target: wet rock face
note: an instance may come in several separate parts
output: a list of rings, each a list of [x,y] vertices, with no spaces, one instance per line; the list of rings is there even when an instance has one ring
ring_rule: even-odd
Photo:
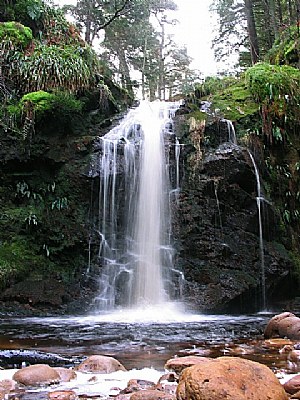
[[[1,299],[7,301],[13,301],[17,300],[21,303],[29,304],[33,306],[37,304],[43,304],[53,306],[59,306],[72,297],[63,283],[58,281],[54,279],[40,280],[31,280],[29,279],[24,281],[17,283],[4,291],[0,296]]]
[[[202,145],[201,156],[196,165],[190,151],[182,154],[184,169],[179,200],[176,206],[174,230],[176,239],[178,265],[184,272],[186,281],[185,290],[185,298],[198,310],[213,312],[248,312],[260,310],[262,303],[261,283],[262,279],[262,269],[257,200],[257,183],[254,168],[247,150],[229,142],[219,144],[219,137],[215,148]],[[265,279],[267,300],[272,293],[280,293],[277,289],[289,274],[291,263],[286,254],[284,247],[275,242],[280,242],[279,221],[271,204],[267,201],[261,201]],[[198,140],[204,140],[205,132]]]

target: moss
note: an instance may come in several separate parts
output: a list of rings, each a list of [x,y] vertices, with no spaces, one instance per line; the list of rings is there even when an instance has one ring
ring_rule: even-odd
[[[294,274],[296,279],[297,279],[299,285],[300,283],[300,259],[299,252],[297,251],[290,251],[289,254],[291,259],[292,259],[294,266]]]
[[[55,96],[54,94],[43,91],[38,91],[36,92],[32,92],[27,94],[22,97],[21,101],[21,105],[24,107],[27,103],[31,103],[34,107],[35,112],[42,114],[47,111],[51,110],[53,107],[53,103]]]
[[[259,106],[255,102],[249,90],[245,84],[241,81],[234,84],[221,91],[218,92],[211,96],[212,105],[215,110],[226,118],[233,121],[237,121],[241,119],[254,114],[258,112]]]
[[[27,47],[32,40],[33,39],[32,32],[30,28],[26,27],[21,24],[17,22],[3,22],[5,23],[0,23],[0,41],[10,41],[15,45],[19,46],[23,48]]]
[[[195,86],[195,94],[197,98],[200,98],[215,94],[217,92],[222,91],[228,87],[232,85],[237,82],[237,78],[229,76],[230,77],[222,77],[224,78],[216,77],[207,77],[204,82]]]
[[[26,239],[19,236],[14,238],[10,241],[5,241],[0,244],[0,287],[2,290],[15,279],[20,279],[28,274],[28,272],[40,267],[45,263],[44,257],[36,254],[33,249],[32,246]]]
[[[188,114],[189,119],[190,118],[194,118],[197,121],[206,121],[208,117],[208,114],[204,112],[199,110],[195,110]]]
[[[259,63],[247,70],[246,75],[247,83],[250,90],[257,103],[264,107],[265,119],[269,117],[278,121],[283,120],[284,124],[289,123],[299,123],[300,117],[299,107],[300,99],[300,70],[289,66],[280,66],[263,63]],[[273,131],[273,135],[280,133],[276,127]]]

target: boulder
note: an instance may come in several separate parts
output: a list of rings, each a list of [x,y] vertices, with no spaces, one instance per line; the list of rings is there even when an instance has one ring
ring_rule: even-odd
[[[130,396],[130,400],[175,400],[175,396],[168,394],[158,390],[142,390],[140,391],[135,393]]]
[[[286,337],[289,339],[296,340],[300,339],[300,318],[292,313],[288,312],[284,312],[271,318],[266,327],[264,333],[264,337],[268,339],[275,337],[282,337],[282,338]]]
[[[300,350],[293,349],[288,353],[287,360],[296,364],[300,364]]]
[[[33,386],[48,385],[60,382],[60,376],[56,370],[48,365],[44,364],[37,364],[35,365],[29,366],[19,370],[13,375],[13,380],[21,384],[28,386]]]
[[[92,355],[85,360],[76,367],[75,370],[82,372],[103,373],[110,373],[121,370],[122,371],[126,371],[125,367],[117,360],[115,358],[106,356],[98,355]]]
[[[168,360],[165,365],[164,368],[168,370],[171,370],[179,374],[180,373],[186,368],[194,365],[200,363],[204,363],[211,359],[210,358],[197,356],[185,356],[183,357],[178,357],[171,359]]]
[[[292,346],[293,344],[293,342],[291,340],[282,338],[271,338],[273,339],[268,339],[263,342],[263,346],[269,348],[278,348],[284,350],[285,347],[288,346]]]
[[[178,400],[280,400],[288,400],[286,392],[272,371],[264,365],[248,360],[236,357],[219,357],[221,358],[207,360],[207,362],[197,364],[184,370],[181,374],[176,394]]]
[[[177,374],[170,372],[172,373],[168,373],[161,376],[155,388],[169,394],[174,395],[176,394],[177,384],[179,380],[179,378]]]
[[[0,391],[11,392],[9,391],[14,391],[16,389],[17,385],[15,381],[10,379],[5,379],[0,381]]]
[[[296,375],[286,382],[285,382],[283,386],[286,392],[290,394],[294,394],[300,391],[300,375]]]
[[[122,394],[126,394],[136,392],[142,390],[151,389],[155,387],[155,383],[151,381],[147,381],[138,379],[132,379],[128,381],[127,385],[128,386],[119,393]]]
[[[49,392],[48,395],[48,399],[53,400],[77,400],[78,398],[78,397],[74,391],[70,390],[66,390],[64,391],[57,391]]]
[[[77,376],[75,371],[71,369],[60,367],[53,367],[54,370],[58,373],[60,377],[60,381],[63,382],[68,382],[74,379],[76,379]]]

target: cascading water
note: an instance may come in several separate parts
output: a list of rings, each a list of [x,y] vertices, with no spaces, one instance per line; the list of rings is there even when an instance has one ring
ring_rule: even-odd
[[[220,120],[224,122],[225,122],[227,126],[228,136],[228,140],[229,142],[234,144],[237,145],[237,141],[235,129],[233,124],[231,120],[226,119]]]
[[[248,149],[248,153],[250,157],[251,161],[253,165],[256,178],[257,188],[257,197],[256,197],[258,213],[259,237],[260,260],[261,264],[261,297],[262,309],[265,310],[266,308],[266,298],[265,275],[265,268],[264,245],[263,238],[262,215],[262,204],[265,199],[262,195],[261,188],[259,172],[254,158],[251,152]],[[228,141],[232,143],[233,145],[237,145],[237,139],[235,129],[232,121],[225,119],[221,120],[226,123],[227,127],[228,135]],[[215,194],[217,199],[216,185],[215,187]]]
[[[262,305],[262,309],[265,310],[266,308],[266,297],[265,276],[265,272],[264,249],[263,237],[262,218],[262,203],[264,199],[261,192],[261,188],[259,172],[256,163],[252,154],[249,150],[248,152],[254,168],[256,178],[257,188],[257,198],[256,196],[258,212],[259,236],[260,253],[261,269],[261,285]]]
[[[134,307],[160,304],[176,296],[176,292],[180,292],[179,282],[183,275],[173,267],[174,250],[171,244],[170,202],[173,197],[169,194],[179,191],[179,160],[178,143],[172,129],[172,119],[179,104],[175,103],[143,102],[139,107],[130,111],[120,124],[100,139],[101,155],[98,162],[100,180],[99,195],[98,235],[99,239],[98,257],[102,266],[99,295],[96,300],[99,309],[110,309],[116,306],[125,306]],[[171,187],[169,176],[175,176],[174,183],[175,188]],[[175,158],[174,162],[169,161],[172,153]]]

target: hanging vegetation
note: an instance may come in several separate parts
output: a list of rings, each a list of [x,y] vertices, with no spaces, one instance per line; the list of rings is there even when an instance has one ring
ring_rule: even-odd
[[[271,143],[273,137],[279,134],[283,135],[287,127],[298,123],[300,119],[300,111],[299,107],[300,101],[300,71],[290,66],[278,66],[265,63],[259,63],[247,70],[246,75],[247,83],[254,99],[261,105],[261,109],[263,120],[263,131],[269,138]],[[276,121],[276,127],[274,124]]]
[[[267,56],[268,60],[273,64],[282,65],[287,64],[295,67],[299,66],[300,58],[300,43],[299,26],[293,26],[289,28],[282,31],[280,35],[275,42],[272,48],[269,52]]]
[[[48,46],[38,44],[31,55],[25,55],[20,52],[15,53],[11,63],[10,78],[15,80],[22,93],[27,93],[32,91],[47,90],[58,88],[63,88],[72,91],[89,86],[92,82],[93,76],[91,71],[80,54],[80,49],[77,50],[70,46],[59,47],[54,45]]]

